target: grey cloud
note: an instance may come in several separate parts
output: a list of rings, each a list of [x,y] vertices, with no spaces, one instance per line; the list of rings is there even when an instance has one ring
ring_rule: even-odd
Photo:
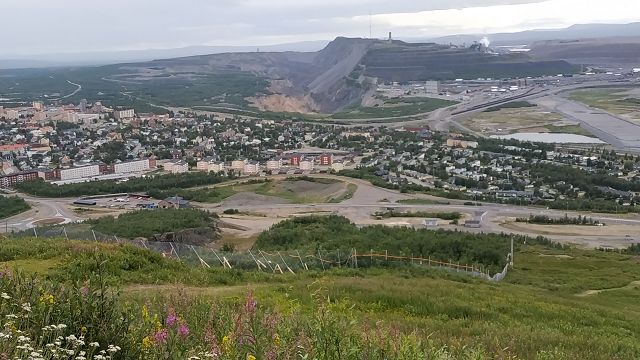
[[[352,17],[373,14],[406,13],[431,10],[538,2],[540,0],[423,0],[419,1],[359,0],[184,0],[54,0],[1,0],[0,8],[3,20],[0,32],[0,58],[8,54],[28,54],[147,48],[165,48],[204,44],[213,45],[258,45],[289,41],[327,39],[338,35],[355,36],[365,36],[368,32],[368,25],[348,20]],[[383,34],[388,30],[379,28],[375,34]]]

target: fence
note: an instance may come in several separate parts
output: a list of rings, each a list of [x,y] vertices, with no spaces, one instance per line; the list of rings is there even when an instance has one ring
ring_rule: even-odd
[[[378,252],[358,253],[355,249],[326,251],[322,250],[312,254],[302,254],[298,251],[268,252],[260,250],[236,251],[232,252],[216,250],[210,247],[198,246],[174,242],[149,241],[144,239],[123,239],[113,235],[105,235],[86,227],[77,227],[51,226],[30,229],[13,235],[20,237],[62,238],[110,243],[128,244],[153,251],[187,264],[209,268],[217,267],[249,270],[253,269],[278,273],[290,272],[294,274],[300,271],[319,270],[325,270],[338,267],[358,268],[377,267],[394,267],[410,265],[435,268],[468,275],[491,281],[502,281],[507,274],[512,258],[510,253],[507,257],[507,264],[501,272],[492,276],[489,271],[484,267],[413,256],[404,256]]]

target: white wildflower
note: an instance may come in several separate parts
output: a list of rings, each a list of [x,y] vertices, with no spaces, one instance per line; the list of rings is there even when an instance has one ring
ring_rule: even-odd
[[[6,300],[8,300],[12,298],[6,293],[4,292],[0,294],[0,297]]]

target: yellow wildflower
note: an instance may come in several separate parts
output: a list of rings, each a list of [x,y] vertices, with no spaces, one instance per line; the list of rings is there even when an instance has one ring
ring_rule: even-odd
[[[153,321],[155,327],[157,331],[161,329],[162,329],[163,326],[162,326],[161,322],[160,322],[157,314],[154,314]]]
[[[151,347],[154,344],[149,336],[147,336],[143,338],[142,343],[143,348],[147,349]]]
[[[222,339],[221,346],[223,352],[227,353],[229,352],[231,347],[230,340],[228,336],[224,336]]]
[[[247,360],[256,360],[256,357],[254,355],[250,354],[247,355]]]
[[[148,309],[146,305],[144,305],[142,309],[142,315],[144,319],[147,319],[149,317],[149,313]]]
[[[81,329],[81,333],[82,335],[86,334],[88,330],[86,326],[82,326]]]
[[[44,294],[46,295],[42,295],[39,300],[40,300],[41,303],[46,303],[53,304],[55,301],[55,299],[53,295],[49,294]]]
[[[278,334],[277,333],[274,337],[274,338],[273,342],[275,346],[279,346],[281,344],[281,340]]]

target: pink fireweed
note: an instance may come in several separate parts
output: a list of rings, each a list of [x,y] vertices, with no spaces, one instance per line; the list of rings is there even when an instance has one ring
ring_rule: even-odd
[[[178,328],[178,333],[181,337],[185,337],[189,335],[189,329],[186,323],[181,323]]]
[[[254,297],[253,296],[252,292],[248,292],[246,299],[245,306],[245,310],[248,315],[254,315],[256,311],[257,307],[257,303]]]
[[[167,342],[168,338],[168,333],[166,329],[161,329],[153,335],[153,341],[157,344],[163,344]]]
[[[166,321],[166,325],[169,327],[173,326],[175,323],[177,319],[177,317],[175,313],[172,309],[170,309],[167,316]]]

